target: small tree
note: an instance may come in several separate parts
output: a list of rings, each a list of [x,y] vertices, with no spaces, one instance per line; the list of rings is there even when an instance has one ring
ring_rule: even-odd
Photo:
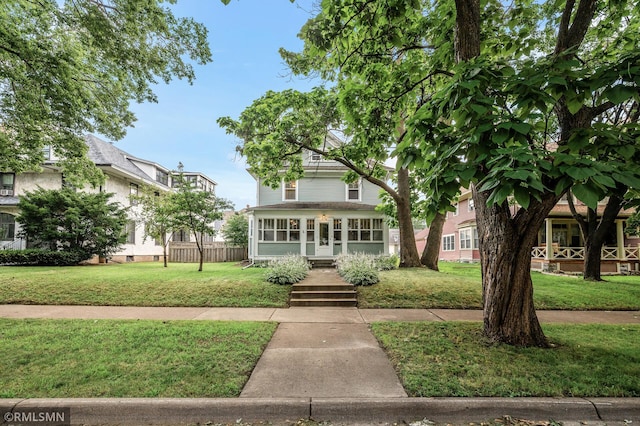
[[[248,245],[248,230],[249,228],[248,221],[245,215],[237,213],[227,220],[222,230],[222,233],[227,244],[231,246],[246,248]]]
[[[202,271],[203,267],[204,247],[204,235],[215,235],[216,231],[213,225],[214,221],[223,219],[223,211],[233,209],[233,204],[229,201],[225,199],[217,197],[211,192],[198,189],[195,182],[187,181],[181,171],[177,178],[178,183],[177,188],[177,192],[171,195],[171,205],[172,225],[173,229],[185,229],[194,234],[198,251],[200,256],[199,267],[198,271]]]
[[[145,239],[150,237],[162,243],[163,249],[163,257],[164,267],[167,267],[168,263],[167,246],[171,239],[170,234],[175,229],[173,226],[173,213],[171,193],[165,192],[160,192],[150,187],[144,187],[140,195],[131,197],[136,200],[140,208],[136,215],[139,221],[144,222],[144,229]]]
[[[108,257],[117,251],[126,238],[123,231],[127,220],[127,210],[118,203],[108,201],[114,194],[106,193],[91,193],[77,192],[71,188],[65,188],[58,190],[47,190],[40,188],[35,191],[26,193],[20,200],[18,205],[20,213],[16,220],[23,226],[19,234],[35,244],[45,245],[52,250],[58,250],[81,253],[84,260],[95,256]]]

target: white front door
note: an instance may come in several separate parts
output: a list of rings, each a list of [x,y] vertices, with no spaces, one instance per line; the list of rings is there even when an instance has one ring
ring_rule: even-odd
[[[333,241],[331,229],[332,220],[329,220],[325,222],[319,222],[318,237],[316,244],[316,256],[327,257],[333,256]]]

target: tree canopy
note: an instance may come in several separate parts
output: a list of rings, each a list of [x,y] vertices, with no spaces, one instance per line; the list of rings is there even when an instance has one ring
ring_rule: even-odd
[[[44,158],[42,153],[45,146],[52,146],[69,180],[99,182],[103,176],[86,157],[86,146],[81,139],[85,133],[98,132],[116,140],[121,139],[135,119],[128,102],[156,102],[151,86],[159,81],[169,82],[174,77],[192,82],[195,76],[190,60],[202,64],[211,61],[206,28],[190,18],[177,18],[161,0],[44,0],[36,2],[25,0],[12,0],[4,3],[0,11],[0,98],[0,169],[13,171],[38,170]]]

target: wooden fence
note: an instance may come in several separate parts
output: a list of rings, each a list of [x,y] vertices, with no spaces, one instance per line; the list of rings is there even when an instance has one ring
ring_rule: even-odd
[[[213,244],[206,244],[204,250],[204,262],[224,262],[241,261],[248,258],[247,248],[231,247],[227,247],[222,244]],[[179,263],[197,263],[200,259],[200,255],[195,243],[171,243],[169,246],[169,261]]]

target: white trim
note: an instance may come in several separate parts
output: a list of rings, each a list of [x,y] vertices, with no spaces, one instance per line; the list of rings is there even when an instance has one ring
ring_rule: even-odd
[[[292,181],[286,182],[282,178],[282,186],[281,184],[282,190],[282,201],[298,201],[299,185],[299,180]],[[294,187],[295,193],[295,197],[294,199],[290,199],[286,198],[286,194],[287,190],[286,185],[291,182],[295,182],[295,189]]]
[[[447,234],[442,236],[442,251],[448,252],[452,252],[456,251],[456,247],[455,242],[456,244],[455,237],[455,233],[453,234]],[[452,248],[446,248],[445,241],[448,238],[453,238],[452,244]]]
[[[345,183],[345,201],[349,202],[350,201],[358,201],[358,202],[362,201],[362,196],[363,188],[362,179],[358,179],[358,181],[351,184],[347,183]],[[356,199],[352,199],[349,197],[350,185],[354,185],[352,184],[357,184],[358,186],[358,198]]]

